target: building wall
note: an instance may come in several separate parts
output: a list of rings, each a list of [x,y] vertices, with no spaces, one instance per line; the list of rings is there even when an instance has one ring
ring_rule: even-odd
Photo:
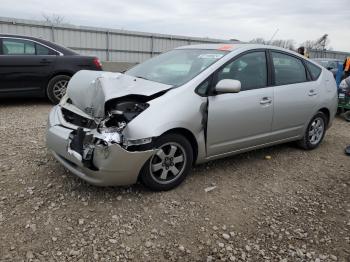
[[[112,61],[132,63],[139,63],[153,56],[180,46],[192,44],[211,43],[224,43],[228,40],[202,38],[181,36],[120,30],[101,28],[73,26],[74,25],[64,25],[52,26],[46,23],[30,20],[26,20],[0,17],[0,33],[27,35],[42,38],[62,45],[70,48],[82,54],[89,55],[93,55],[98,57],[103,61]]]
[[[333,51],[325,50],[327,51],[319,50],[312,50],[309,52],[310,58],[330,58],[334,59],[345,60],[346,57],[350,57],[350,53],[337,51]]]
[[[140,32],[90,27],[84,27],[69,25],[52,26],[46,23],[32,20],[26,20],[0,17],[0,33],[27,35],[41,38],[52,41],[72,49],[81,54],[97,56],[103,61],[121,62],[123,66],[127,63],[132,64],[139,63],[153,56],[172,49],[179,46],[194,44],[209,43],[226,43],[230,41],[219,39],[203,38]],[[310,50],[310,58],[328,58],[345,59],[350,53],[334,51],[322,51]]]

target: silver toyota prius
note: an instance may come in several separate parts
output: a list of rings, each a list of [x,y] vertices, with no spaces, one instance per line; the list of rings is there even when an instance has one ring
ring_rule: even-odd
[[[337,105],[337,89],[332,73],[304,57],[285,49],[263,45],[241,44],[211,44],[180,47],[146,61],[123,73],[88,71],[80,71],[73,76],[67,88],[66,94],[58,105],[53,108],[49,115],[47,134],[47,146],[59,162],[77,176],[92,184],[101,186],[128,185],[140,181],[153,190],[169,190],[180,184],[190,172],[193,165],[255,149],[296,140],[301,147],[308,150],[316,148],[322,141],[335,116]]]

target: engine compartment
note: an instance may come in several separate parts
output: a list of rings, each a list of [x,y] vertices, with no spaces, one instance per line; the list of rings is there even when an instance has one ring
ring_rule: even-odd
[[[128,123],[142,112],[149,107],[149,104],[141,102],[134,100],[126,100],[112,105],[106,109],[106,118],[100,122],[98,130],[103,132],[107,131],[112,132],[121,132]]]
[[[116,132],[121,134],[126,125],[141,113],[149,107],[148,101],[150,101],[164,94],[167,91],[163,91],[155,94],[151,96],[135,95],[130,95],[123,97],[111,100],[106,102],[105,107],[105,117],[99,124],[97,130],[101,133],[111,133]]]

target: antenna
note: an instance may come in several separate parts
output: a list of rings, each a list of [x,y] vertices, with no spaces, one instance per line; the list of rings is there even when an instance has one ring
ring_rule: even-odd
[[[279,30],[278,27],[276,30],[269,41],[268,44],[270,44],[275,36]]]

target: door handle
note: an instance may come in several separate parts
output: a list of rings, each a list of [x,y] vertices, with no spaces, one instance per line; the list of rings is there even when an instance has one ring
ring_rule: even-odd
[[[261,101],[260,102],[261,105],[270,104],[272,103],[272,99],[269,97],[263,97]]]
[[[313,96],[317,95],[317,94],[316,90],[313,89],[309,90],[308,96],[309,94],[309,96]]]

